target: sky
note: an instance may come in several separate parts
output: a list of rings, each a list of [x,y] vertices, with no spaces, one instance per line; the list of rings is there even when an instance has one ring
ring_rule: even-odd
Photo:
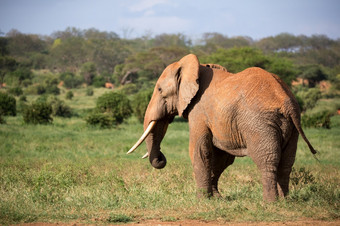
[[[63,31],[68,27],[83,29],[95,28],[101,31],[114,32],[124,38],[134,38],[146,35],[173,34],[181,33],[194,39],[207,32],[217,32],[229,37],[242,36],[248,36],[256,40],[285,32],[295,35],[307,35],[322,34],[334,39],[340,39],[340,0],[0,0],[0,32],[4,35],[12,29],[28,34],[50,35],[57,31]]]

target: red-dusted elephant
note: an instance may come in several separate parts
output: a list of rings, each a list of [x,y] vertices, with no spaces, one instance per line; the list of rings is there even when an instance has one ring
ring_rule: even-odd
[[[288,193],[289,178],[295,158],[299,133],[307,144],[314,155],[316,152],[305,136],[300,124],[300,112],[298,103],[286,84],[277,76],[259,68],[250,68],[236,74],[229,73],[226,69],[221,66],[213,64],[201,65],[195,55],[191,54],[170,65],[164,70],[157,82],[145,115],[144,124],[144,133],[141,138],[128,153],[132,153],[145,138],[148,151],[147,155],[153,167],[160,169],[166,165],[166,159],[160,150],[160,145],[169,125],[177,114],[188,119],[190,132],[189,152],[192,163],[199,196],[220,196],[218,189],[218,180],[222,172],[233,163],[235,156],[250,156],[262,174],[263,198],[267,201],[274,201],[278,196],[285,197]]]

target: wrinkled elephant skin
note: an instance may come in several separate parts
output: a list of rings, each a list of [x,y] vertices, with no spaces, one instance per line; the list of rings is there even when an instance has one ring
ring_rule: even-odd
[[[146,141],[150,163],[156,168],[163,168],[166,164],[165,156],[160,152],[160,145],[168,126],[176,115],[181,116],[188,119],[190,132],[189,153],[193,167],[197,186],[198,196],[220,196],[218,189],[218,181],[221,174],[227,167],[233,163],[235,157],[242,156],[248,156],[254,161],[262,175],[263,197],[265,201],[275,201],[278,196],[283,197],[288,194],[289,177],[295,158],[299,133],[303,138],[314,155],[316,152],[305,136],[300,124],[300,112],[298,103],[286,84],[277,76],[259,68],[250,68],[236,74],[229,73],[224,67],[214,64],[200,64],[196,56],[191,54],[184,57],[179,61],[168,66],[163,72],[156,84],[153,95],[147,108],[144,123],[145,130],[151,122],[157,122],[146,139]]]

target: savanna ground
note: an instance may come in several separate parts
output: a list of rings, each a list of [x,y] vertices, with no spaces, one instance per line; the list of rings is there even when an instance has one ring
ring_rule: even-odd
[[[219,186],[223,199],[197,200],[195,193],[195,183],[192,176],[192,169],[188,153],[188,123],[177,119],[170,125],[162,145],[162,149],[168,160],[167,166],[161,170],[152,169],[148,161],[140,158],[146,151],[144,144],[132,155],[125,154],[143,132],[142,125],[133,117],[115,129],[101,129],[87,126],[82,118],[88,109],[94,107],[96,97],[106,91],[102,89],[96,89],[93,97],[85,96],[85,89],[74,90],[75,98],[66,101],[77,113],[78,117],[66,118],[55,118],[52,125],[25,125],[20,115],[16,117],[6,117],[6,124],[0,124],[0,224],[22,224],[35,225],[56,224],[60,225],[81,224],[157,224],[170,225],[231,224],[242,225],[246,224],[279,225],[319,224],[340,225],[340,116],[332,117],[332,128],[328,130],[324,129],[305,129],[306,135],[319,153],[320,164],[315,160],[304,142],[300,139],[290,187],[290,196],[285,200],[280,200],[274,203],[266,204],[262,201],[262,191],[259,174],[255,165],[249,157],[239,158],[222,174]]]

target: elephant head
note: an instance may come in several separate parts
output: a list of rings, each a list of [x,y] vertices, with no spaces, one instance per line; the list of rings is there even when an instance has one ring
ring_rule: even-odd
[[[158,169],[165,167],[166,163],[166,158],[160,150],[160,144],[166,132],[169,122],[170,124],[176,115],[183,116],[190,103],[198,91],[199,87],[198,81],[199,75],[199,67],[200,65],[197,57],[190,53],[179,61],[167,66],[156,83],[153,94],[146,111],[144,121],[144,133],[134,146],[129,150],[128,154],[132,152],[146,139],[146,141],[148,152],[144,157],[149,156],[149,159],[152,166]]]

